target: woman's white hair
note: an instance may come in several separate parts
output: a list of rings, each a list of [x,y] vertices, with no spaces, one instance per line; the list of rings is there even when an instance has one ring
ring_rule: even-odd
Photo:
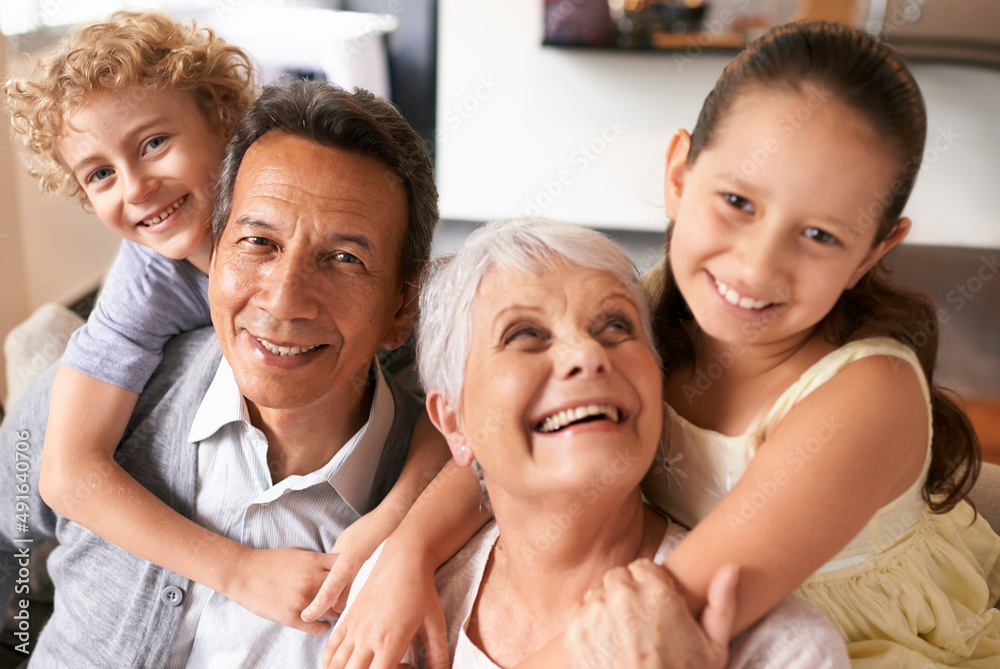
[[[472,306],[483,281],[491,269],[498,266],[534,273],[550,270],[561,260],[587,268],[607,272],[615,277],[628,291],[639,311],[643,338],[659,365],[660,360],[651,331],[649,310],[636,268],[619,246],[603,234],[592,229],[539,217],[522,217],[491,222],[473,232],[457,254],[437,258],[431,262],[425,273],[420,294],[420,313],[417,342],[417,357],[420,380],[425,390],[438,389],[445,393],[456,410],[460,410],[465,368],[472,334]]]

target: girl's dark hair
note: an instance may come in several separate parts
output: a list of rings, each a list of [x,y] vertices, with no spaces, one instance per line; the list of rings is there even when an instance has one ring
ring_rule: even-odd
[[[833,97],[862,115],[884,139],[886,148],[896,155],[900,168],[893,182],[867,211],[860,211],[851,231],[859,237],[870,227],[876,226],[875,245],[895,231],[919,170],[926,133],[926,112],[921,92],[901,57],[873,36],[847,26],[823,22],[797,22],[776,27],[752,43],[728,65],[704,103],[691,139],[686,166],[693,166],[701,151],[711,146],[718,127],[741,93],[753,89],[782,89]],[[891,282],[881,261],[852,288],[845,291],[820,326],[829,342],[837,347],[849,341],[874,336],[891,336],[915,350],[931,390],[933,428],[932,459],[922,495],[933,512],[945,513],[966,497],[978,477],[981,457],[978,439],[968,417],[933,381],[939,331],[936,309],[928,297]],[[661,284],[653,287],[654,321],[665,369],[694,361],[694,345],[682,323],[692,316],[676,285],[670,265],[671,223],[667,228],[664,265],[656,276],[663,276]]]

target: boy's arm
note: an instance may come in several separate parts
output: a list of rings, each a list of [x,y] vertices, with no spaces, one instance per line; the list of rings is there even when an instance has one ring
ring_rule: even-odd
[[[363,564],[399,525],[422,492],[441,470],[450,456],[445,440],[429,420],[426,411],[422,411],[415,424],[404,466],[396,483],[378,506],[342,532],[330,553],[336,555],[336,561],[319,592],[310,604],[301,614],[302,621],[310,622],[325,616],[333,618],[343,610],[351,584]]]
[[[385,543],[380,557],[350,608],[335,627],[324,653],[323,667],[346,667],[351,662],[363,661],[372,666],[396,666],[402,659],[410,642],[419,636],[426,648],[428,663],[430,667],[448,667],[449,653],[442,611],[434,584],[434,571],[467,543],[491,516],[482,503],[482,493],[479,481],[468,469],[449,461],[412,506],[411,510]]]
[[[298,613],[310,601],[329,571],[333,558],[323,553],[290,548],[257,551],[214,533],[189,520],[147,490],[112,459],[139,396],[61,365],[55,377],[41,461],[39,491],[50,508],[83,526],[124,550],[219,592],[260,616],[312,634],[324,633],[329,626],[326,622],[305,623]]]

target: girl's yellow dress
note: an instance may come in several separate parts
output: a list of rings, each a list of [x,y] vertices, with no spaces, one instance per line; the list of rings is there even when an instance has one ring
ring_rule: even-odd
[[[1000,594],[1000,537],[964,502],[946,514],[930,514],[920,495],[932,455],[929,438],[923,472],[910,489],[879,510],[856,537],[800,587],[798,591],[824,611],[845,639],[852,664],[856,668],[940,667],[1000,668],[1000,611],[993,608]],[[899,341],[885,337],[854,341],[825,356],[808,370],[741,436],[728,436],[692,425],[666,405],[663,441],[643,488],[652,503],[689,527],[705,516],[739,478],[760,446],[769,427],[782,420],[792,407],[850,363],[872,355],[888,356],[917,370],[931,417],[928,385],[915,354]],[[838,426],[828,419],[811,439],[788,461],[791,476]],[[745,501],[747,515],[768,499],[766,489]]]

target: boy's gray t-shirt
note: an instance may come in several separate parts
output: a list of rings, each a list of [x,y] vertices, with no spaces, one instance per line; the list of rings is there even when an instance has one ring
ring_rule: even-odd
[[[74,333],[61,361],[81,373],[140,394],[162,358],[163,348],[171,337],[212,324],[207,297],[208,277],[186,260],[171,260],[144,246],[125,240],[109,273],[88,322]]]

